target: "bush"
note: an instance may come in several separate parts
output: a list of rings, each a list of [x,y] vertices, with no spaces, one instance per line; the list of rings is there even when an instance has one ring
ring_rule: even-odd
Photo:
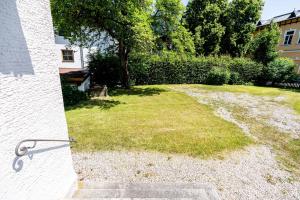
[[[207,84],[214,85],[220,85],[227,84],[230,78],[230,73],[226,68],[214,67],[213,67],[208,74],[208,76],[206,82]]]
[[[271,62],[263,68],[263,77],[266,81],[270,81],[274,83],[276,82],[279,83],[288,82],[292,80],[295,76],[295,68],[296,66],[292,59],[286,58],[278,58]]]
[[[61,80],[62,87],[62,91],[64,103],[65,106],[72,106],[77,104],[81,102],[89,99],[88,93],[79,91],[77,87],[70,84],[63,78]]]
[[[92,83],[95,84],[103,85],[112,86],[112,87],[120,84],[121,82],[121,70],[120,61],[118,57],[119,56],[111,55],[103,55],[98,52],[89,55],[89,59],[88,68],[89,68],[91,73],[92,73]]]
[[[225,77],[224,83],[228,83],[229,79],[231,84],[242,84],[255,81],[260,76],[262,69],[262,64],[259,64],[247,58],[232,58],[227,56],[215,57],[210,56],[206,57],[192,57],[184,56],[172,53],[162,53],[164,54],[151,56],[141,55],[135,55],[130,58],[130,73],[132,82],[136,84],[177,84],[186,83],[193,84],[206,83],[210,82],[212,84],[212,76],[216,75],[220,72],[224,78]],[[227,75],[231,73],[231,80]],[[217,80],[218,84],[221,80]]]
[[[239,79],[236,83],[240,84],[244,84],[250,82],[255,82],[261,75],[263,67],[263,65],[252,60],[247,58],[235,58],[228,62],[230,62],[230,69],[231,73],[235,73],[238,74],[239,78]],[[236,76],[238,75],[233,75]]]
[[[228,83],[232,85],[242,84],[239,73],[235,72],[231,72],[230,74],[230,78]]]

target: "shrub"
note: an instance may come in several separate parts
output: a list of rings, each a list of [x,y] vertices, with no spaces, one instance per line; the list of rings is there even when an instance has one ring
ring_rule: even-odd
[[[230,71],[238,74],[239,78],[238,83],[241,84],[242,84],[255,81],[261,76],[263,65],[252,60],[247,58],[235,58],[230,60]]]
[[[277,58],[264,67],[263,72],[263,77],[266,81],[270,81],[279,83],[291,81],[295,76],[295,64],[292,59],[286,58]]]
[[[240,76],[238,72],[231,72],[230,74],[230,78],[228,83],[232,85],[242,84],[243,83],[240,78]]]
[[[206,82],[207,84],[214,85],[220,85],[227,84],[230,78],[230,73],[226,68],[214,67],[209,71],[208,76]]]
[[[119,56],[111,55],[104,55],[98,52],[89,55],[89,59],[88,68],[89,68],[91,73],[92,73],[92,83],[95,84],[111,86],[115,86],[121,83],[121,70],[120,61],[118,57]]]
[[[81,102],[89,99],[88,93],[79,91],[77,87],[70,84],[63,78],[61,78],[62,90],[63,98],[65,107],[66,106],[72,106],[77,104]]]

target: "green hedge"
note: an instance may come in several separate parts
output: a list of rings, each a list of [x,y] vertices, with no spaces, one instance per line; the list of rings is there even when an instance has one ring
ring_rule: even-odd
[[[208,57],[189,57],[172,54],[161,54],[163,55],[148,56],[138,55],[130,57],[130,73],[133,84],[180,84],[184,83],[195,84],[201,83],[218,84],[230,83],[233,84],[241,84],[255,81],[261,74],[263,66],[247,58],[232,58],[227,56],[215,57],[210,56]],[[213,75],[216,78],[214,83]],[[224,81],[220,81],[221,78]]]

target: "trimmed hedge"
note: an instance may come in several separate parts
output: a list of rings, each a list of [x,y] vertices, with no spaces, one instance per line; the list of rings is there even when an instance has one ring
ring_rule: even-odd
[[[254,82],[261,76],[263,65],[255,62],[247,58],[232,58],[227,56],[215,57],[210,56],[208,57],[190,57],[182,56],[169,53],[171,54],[166,54],[151,56],[136,55],[130,58],[130,68],[131,80],[133,84],[180,84],[184,83],[195,84],[203,83],[212,84],[222,84],[226,83],[235,84],[242,84],[250,82]]]

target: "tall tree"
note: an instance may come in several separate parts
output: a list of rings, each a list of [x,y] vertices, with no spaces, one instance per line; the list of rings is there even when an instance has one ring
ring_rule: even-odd
[[[153,1],[149,0],[132,0],[128,1],[120,0],[94,0],[90,1],[76,0],[51,0],[52,13],[56,29],[64,34],[73,43],[80,41],[81,44],[89,44],[98,41],[104,31],[117,42],[118,53],[123,71],[123,85],[128,88],[129,84],[128,57],[130,53],[133,49],[143,51],[151,48],[153,40],[152,30],[150,24],[151,20],[150,18],[152,11],[151,6]]]
[[[218,54],[220,49],[220,43],[225,31],[225,29],[221,22],[224,10],[227,5],[227,0],[190,0],[187,6],[187,10],[185,14],[185,18],[187,25],[189,29],[194,35],[194,40],[197,54],[200,55]]]
[[[222,40],[222,53],[226,54],[230,54],[232,56],[242,56],[248,51],[251,39],[256,28],[256,24],[260,17],[263,6],[263,0],[232,0],[229,4],[229,6],[224,17],[222,21],[223,25],[226,26],[225,34]]]
[[[272,23],[272,24],[267,27],[263,30],[259,32],[255,35],[253,40],[251,43],[251,52],[250,52],[253,58],[253,59],[266,65],[270,62],[274,60],[278,57],[278,54],[277,47],[279,43],[280,39],[280,30],[277,24]]]
[[[188,31],[182,24],[182,18],[185,8],[181,0],[156,0],[154,13],[152,17],[153,19],[152,25],[156,38],[156,46],[159,51],[164,49],[176,51],[181,53],[185,52],[194,53],[194,45],[192,35]]]

